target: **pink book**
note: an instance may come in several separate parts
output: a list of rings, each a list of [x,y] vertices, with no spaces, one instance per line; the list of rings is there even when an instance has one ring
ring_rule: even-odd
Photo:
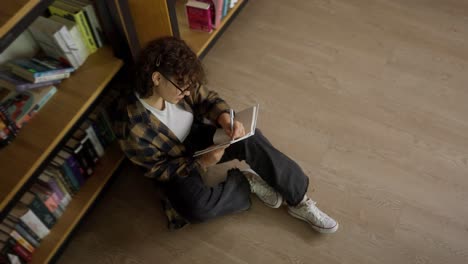
[[[220,27],[222,16],[222,12],[223,8],[224,0],[198,0],[198,1],[207,3],[211,5],[210,8],[211,13],[212,17],[212,27],[215,29]]]
[[[191,29],[198,30],[206,32],[212,32],[213,28],[211,9],[210,4],[197,1],[191,0],[186,3],[186,10],[189,26]]]

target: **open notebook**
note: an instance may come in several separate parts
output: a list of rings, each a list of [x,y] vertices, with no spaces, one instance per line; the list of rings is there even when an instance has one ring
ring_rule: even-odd
[[[229,137],[222,128],[218,128],[214,134],[213,139],[214,145],[202,150],[195,152],[194,157],[204,154],[209,152],[229,145],[234,143],[245,139],[251,136],[255,133],[257,119],[258,115],[259,106],[258,104],[253,106],[236,113],[234,119],[240,122],[244,125],[245,132],[245,136],[232,140]]]

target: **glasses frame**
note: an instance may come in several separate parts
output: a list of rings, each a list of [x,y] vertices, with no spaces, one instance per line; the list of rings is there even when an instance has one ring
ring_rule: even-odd
[[[173,85],[179,90],[180,94],[184,94],[185,92],[190,91],[191,87],[191,85],[190,85],[185,89],[180,88],[180,87],[164,74],[160,72],[161,75]],[[195,88],[198,88],[199,86],[199,84],[197,84]]]

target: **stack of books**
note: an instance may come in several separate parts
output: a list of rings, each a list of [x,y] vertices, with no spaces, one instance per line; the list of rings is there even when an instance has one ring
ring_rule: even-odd
[[[212,33],[213,29],[219,28],[222,20],[227,14],[229,10],[233,8],[238,1],[239,0],[189,0],[186,4],[186,13],[190,29]]]
[[[0,71],[0,147],[7,145],[16,135],[18,131],[48,100],[57,90],[56,86],[63,80],[67,78],[86,61],[89,55],[93,53],[102,46],[104,41],[102,29],[93,6],[89,0],[58,0],[49,6],[50,17],[39,16],[30,26],[28,30],[41,48],[40,54],[30,58],[23,58],[11,60],[4,65]],[[6,87],[11,93],[3,91]]]
[[[48,235],[64,213],[71,202],[89,178],[93,176],[94,171],[101,158],[105,153],[105,149],[116,139],[111,127],[108,112],[109,107],[118,94],[110,93],[91,113],[72,134],[63,147],[40,174],[31,188],[27,190],[0,225],[0,264],[2,259],[16,259],[20,263],[26,263],[30,262],[33,254],[40,245],[42,240]]]

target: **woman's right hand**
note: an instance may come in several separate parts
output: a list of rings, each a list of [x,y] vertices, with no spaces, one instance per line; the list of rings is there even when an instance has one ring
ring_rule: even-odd
[[[224,154],[225,150],[229,145],[226,146],[212,151],[211,151],[202,155],[198,158],[198,163],[205,169],[218,163],[221,159]]]

